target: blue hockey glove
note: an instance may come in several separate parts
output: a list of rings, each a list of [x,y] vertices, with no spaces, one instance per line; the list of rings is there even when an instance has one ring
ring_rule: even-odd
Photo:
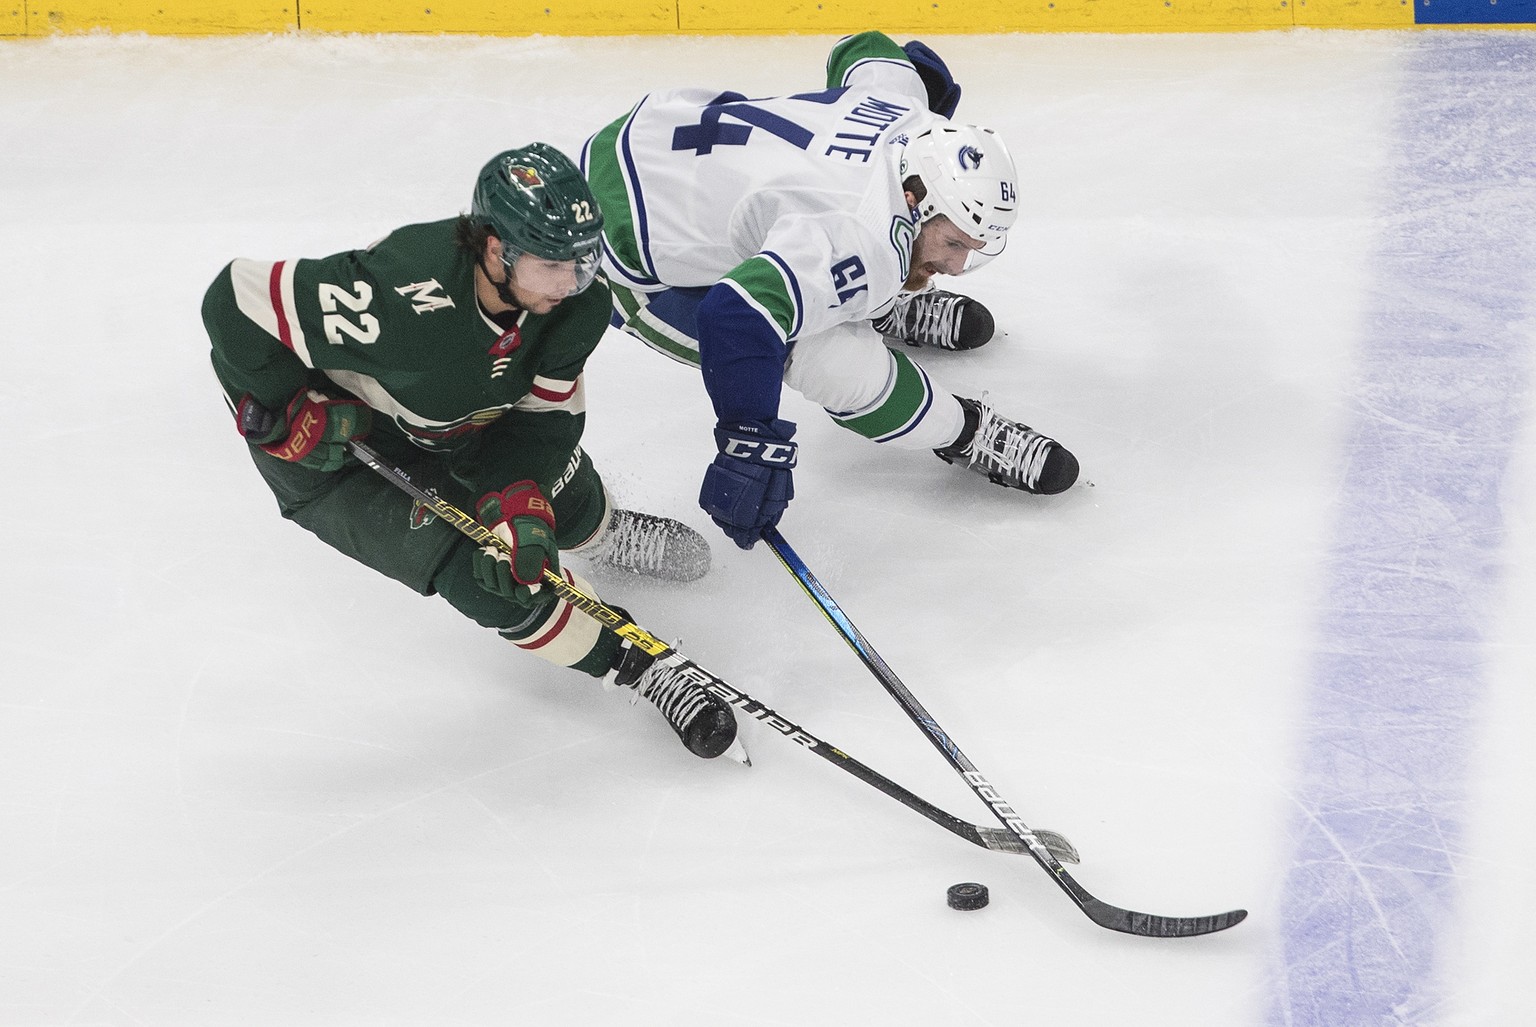
[[[922,42],[913,39],[901,47],[915,67],[927,91],[929,110],[946,118],[952,117],[956,111],[961,94],[961,88],[951,75],[945,63],[935,52]]]
[[[763,531],[776,525],[793,497],[792,471],[797,459],[797,445],[791,441],[797,425],[784,419],[765,421],[720,422],[714,432],[719,452],[705,474],[699,498],[700,506],[740,548],[750,549],[760,540]]]

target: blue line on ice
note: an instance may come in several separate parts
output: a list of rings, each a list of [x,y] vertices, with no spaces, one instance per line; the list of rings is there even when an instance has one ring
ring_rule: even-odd
[[[1531,298],[1536,286],[1536,41],[1529,36],[1456,33],[1417,37],[1405,64],[1395,157],[1388,172],[1395,198],[1383,216],[1351,398],[1338,511],[1314,655],[1297,786],[1296,852],[1281,895],[1281,950],[1270,1002],[1269,1023],[1289,1027],[1366,1027],[1421,1023],[1448,999],[1434,982],[1435,944],[1454,911],[1470,746],[1485,687],[1483,630],[1495,611],[1503,535],[1499,493],[1527,400],[1532,349]]]

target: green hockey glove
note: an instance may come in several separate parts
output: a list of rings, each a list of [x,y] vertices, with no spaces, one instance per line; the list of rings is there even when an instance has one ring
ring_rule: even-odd
[[[555,536],[554,510],[533,481],[525,480],[479,498],[476,508],[479,521],[510,547],[510,554],[496,546],[484,546],[473,555],[474,571],[480,587],[520,605],[534,607],[554,600],[554,594],[540,587],[544,570],[559,572],[559,551]]]
[[[238,428],[247,441],[274,457],[320,471],[334,471],[342,468],[348,454],[347,440],[365,438],[371,429],[372,410],[365,404],[355,399],[332,399],[314,390],[300,390],[290,401],[280,417],[260,406],[248,395],[243,398],[236,413]]]

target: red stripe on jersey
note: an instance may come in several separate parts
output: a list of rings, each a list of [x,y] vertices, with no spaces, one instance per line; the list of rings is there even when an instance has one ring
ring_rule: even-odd
[[[548,402],[561,403],[570,399],[576,391],[577,383],[573,382],[568,390],[560,391],[552,390],[537,384],[532,386],[531,393],[534,397]]]
[[[287,315],[284,309],[282,301],[281,276],[285,261],[280,261],[273,264],[269,280],[269,295],[276,317],[280,341],[286,348],[293,350],[293,343]]]
[[[515,645],[526,650],[534,650],[542,647],[555,639],[567,626],[574,608],[569,603],[561,600],[562,609],[554,624],[544,634],[525,642],[514,642]],[[569,573],[564,574],[567,581],[574,584]]]

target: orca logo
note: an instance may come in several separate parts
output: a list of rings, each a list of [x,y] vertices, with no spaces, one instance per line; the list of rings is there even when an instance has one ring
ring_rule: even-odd
[[[967,145],[961,148],[957,156],[958,163],[962,170],[970,170],[979,169],[984,155],[973,146]]]

